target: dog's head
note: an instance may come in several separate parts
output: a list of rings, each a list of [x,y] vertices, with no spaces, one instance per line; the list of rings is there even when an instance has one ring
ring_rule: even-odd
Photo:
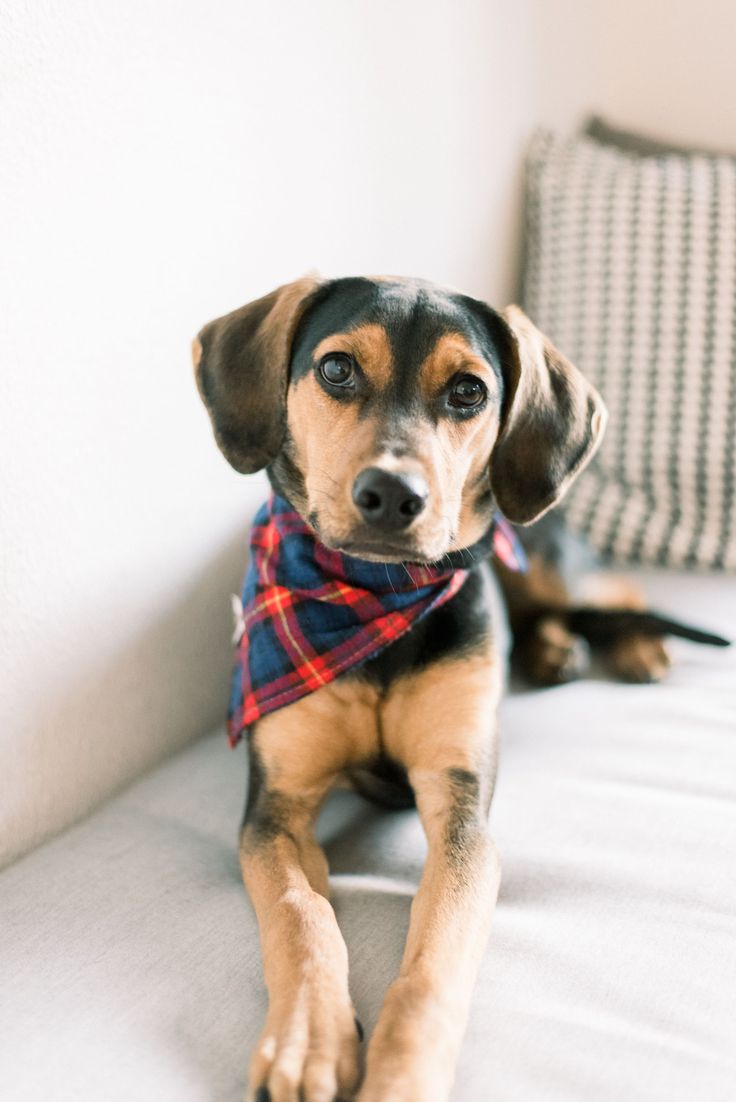
[[[481,301],[416,280],[352,278],[323,282],[305,277],[206,325],[193,343],[197,381],[221,450],[235,469],[246,474],[267,467],[272,482],[328,546],[362,558],[380,561],[436,561],[449,551],[467,547],[485,533],[496,505],[513,523],[529,524],[556,503],[591,457],[602,437],[607,412],[599,395],[516,306],[498,313]]]

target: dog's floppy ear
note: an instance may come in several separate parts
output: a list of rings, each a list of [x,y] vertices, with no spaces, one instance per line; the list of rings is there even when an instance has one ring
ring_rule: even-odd
[[[501,315],[507,329],[508,349],[502,365],[506,390],[502,425],[491,457],[491,481],[495,498],[504,515],[513,522],[524,525],[534,521],[560,500],[574,479],[592,457],[602,439],[607,413],[601,397],[582,375],[531,322],[517,306],[509,306]]]
[[[265,296],[207,324],[193,341],[192,352],[198,389],[211,418],[216,441],[229,463],[240,473],[249,473],[262,469],[276,458],[284,438],[286,422],[286,397],[291,347],[296,328],[310,297],[322,282],[315,277],[306,277],[279,288]]]

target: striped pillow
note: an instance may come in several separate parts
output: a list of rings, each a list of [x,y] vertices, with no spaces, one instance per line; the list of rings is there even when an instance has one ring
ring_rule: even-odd
[[[701,154],[635,155],[582,136],[563,141],[544,131],[533,142],[527,165],[526,251],[523,302],[533,320],[603,393],[611,416],[601,451],[566,499],[568,520],[600,552],[613,559],[690,568],[736,570],[736,158]]]

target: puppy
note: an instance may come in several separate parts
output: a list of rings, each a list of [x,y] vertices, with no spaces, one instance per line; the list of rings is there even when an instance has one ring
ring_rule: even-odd
[[[638,595],[618,593],[614,617],[574,605],[554,558],[528,540],[529,573],[513,573],[521,556],[500,517],[528,526],[557,503],[601,442],[607,414],[599,394],[515,306],[499,314],[483,302],[415,280],[352,278],[324,282],[306,277],[205,326],[193,344],[197,382],[223,455],[242,474],[266,468],[275,496],[257,517],[230,712],[231,739],[247,735],[251,776],[240,849],[242,873],[259,921],[270,1010],[250,1067],[248,1098],[264,1102],[329,1102],[358,1095],[360,1102],[439,1102],[449,1096],[469,1003],[498,891],[501,866],[486,825],[496,772],[500,662],[489,612],[489,555],[505,546],[500,572],[522,661],[539,682],[553,683],[577,673],[576,631],[602,643],[619,673],[628,673],[618,648],[639,650],[632,676],[663,673],[662,623],[619,606],[638,606]],[[314,822],[331,787],[345,782],[393,807],[415,802],[428,839],[428,858],[416,896],[399,976],[390,987],[367,1053],[360,1086],[358,1029],[348,985],[348,954],[328,898],[328,864],[314,837]]]

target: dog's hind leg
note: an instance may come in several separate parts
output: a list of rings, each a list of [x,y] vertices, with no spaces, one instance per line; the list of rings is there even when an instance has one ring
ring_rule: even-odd
[[[322,800],[346,764],[362,751],[354,742],[366,733],[374,712],[344,685],[326,687],[260,720],[250,738],[251,776],[249,799],[241,836],[241,868],[258,918],[269,1005],[266,1023],[251,1062],[248,1098],[257,1102],[332,1102],[334,1097],[351,1098],[358,1079],[358,1039],[354,1011],[348,988],[348,963],[346,947],[328,898],[327,862],[312,833]]]
[[[512,657],[514,665],[529,682],[541,686],[554,686],[573,680],[586,673],[589,663],[589,651],[585,642],[570,631],[565,622],[564,611],[572,603],[565,581],[556,566],[536,551],[528,554],[528,571],[522,574],[512,572],[498,562],[493,564],[504,596],[514,643]]]
[[[410,928],[398,977],[389,989],[368,1051],[366,1077],[358,1102],[443,1102],[449,1095],[476,974],[487,939],[500,880],[500,862],[488,831],[487,818],[495,774],[495,718],[499,680],[495,666],[486,656],[471,656],[441,661],[398,682],[384,710],[382,720],[387,753],[406,766],[428,842],[428,855],[420,886],[412,905]]]
[[[634,630],[620,637],[601,649],[603,659],[613,675],[623,681],[643,683],[661,681],[666,675],[672,662],[663,637],[638,633]],[[601,572],[584,577],[581,587],[581,596],[589,603],[601,608],[615,608],[641,610],[646,609],[646,602],[643,594],[635,584],[625,576]]]
[[[570,629],[571,614],[582,608],[589,610],[644,610],[646,602],[640,589],[625,576],[602,570],[599,561],[581,537],[568,530],[561,512],[553,511],[538,522],[517,532],[528,554],[529,570],[522,574],[513,573],[499,563],[494,564],[506,603],[514,639],[513,663],[528,680],[537,685],[555,685],[575,678],[586,672],[589,662],[589,645],[596,647],[611,673],[620,680],[642,682],[662,680],[669,668],[670,659],[662,636],[637,631],[635,627],[622,628],[617,636],[604,642],[592,631],[587,640]]]

